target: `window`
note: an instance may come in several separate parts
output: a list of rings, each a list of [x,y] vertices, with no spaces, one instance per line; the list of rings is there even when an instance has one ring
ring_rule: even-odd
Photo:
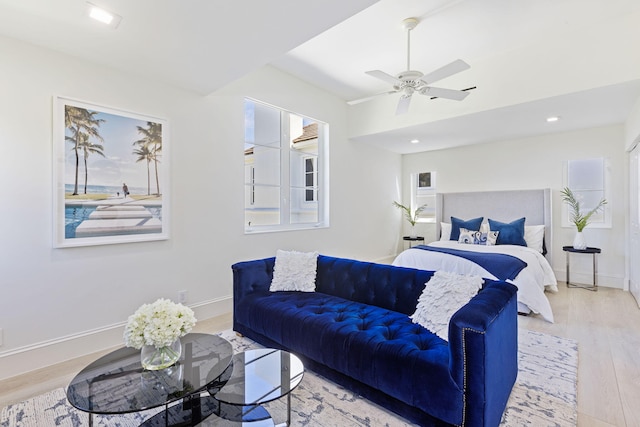
[[[425,209],[421,211],[417,218],[418,222],[435,222],[436,210],[435,211],[436,197],[436,193],[435,172],[423,172],[412,175],[412,183],[411,188],[412,192],[411,207],[412,213],[420,206],[426,205]]]
[[[317,176],[315,164],[316,164],[316,157],[308,157],[304,159],[305,175],[305,202],[312,202],[316,201],[317,187]]]
[[[249,99],[245,99],[245,141],[244,145],[245,179],[245,232],[271,231],[326,226],[328,222],[327,206],[322,197],[325,192],[327,175],[323,167],[325,160],[324,152],[327,146],[326,138],[328,125],[310,118]]]
[[[603,198],[610,202],[610,168],[609,161],[604,158],[592,158],[594,159],[574,160],[569,160],[565,166],[565,180],[566,186],[570,188],[581,204],[581,212],[587,212],[594,208],[599,202]],[[591,217],[589,227],[594,228],[609,228],[612,224],[610,204],[606,204],[603,209]],[[566,204],[563,205],[562,225],[566,227],[574,226],[569,220],[570,214]]]

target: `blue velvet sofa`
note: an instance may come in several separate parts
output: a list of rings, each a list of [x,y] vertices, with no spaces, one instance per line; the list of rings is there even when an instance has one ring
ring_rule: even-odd
[[[275,258],[240,262],[233,265],[234,306],[233,327],[235,331],[266,346],[283,349],[297,354],[308,368],[421,426],[495,426],[499,424],[517,374],[517,316],[516,287],[505,282],[486,280],[481,291],[471,301],[456,312],[450,321],[448,342],[421,326],[413,323],[409,317],[415,310],[418,298],[433,272],[331,257],[320,255],[317,261],[316,292],[269,292]]]

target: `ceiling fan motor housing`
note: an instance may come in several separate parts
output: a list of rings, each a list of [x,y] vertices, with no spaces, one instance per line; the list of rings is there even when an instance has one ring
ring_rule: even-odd
[[[405,90],[409,88],[413,89],[411,92],[414,90],[419,90],[426,85],[424,81],[420,80],[423,75],[420,71],[410,70],[405,71],[397,75],[397,78],[402,81],[402,83],[394,86],[394,90]]]

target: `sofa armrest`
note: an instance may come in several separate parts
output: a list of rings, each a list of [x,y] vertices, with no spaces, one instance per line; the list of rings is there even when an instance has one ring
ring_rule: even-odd
[[[255,292],[266,292],[269,290],[273,275],[273,270],[275,263],[275,257],[270,258],[241,262],[232,265],[233,279],[233,294],[234,304],[248,294]]]
[[[464,419],[464,426],[498,426],[516,378],[518,369],[517,287],[506,282],[486,280],[483,290],[452,316],[449,326],[450,366],[453,378],[463,389],[466,397]]]

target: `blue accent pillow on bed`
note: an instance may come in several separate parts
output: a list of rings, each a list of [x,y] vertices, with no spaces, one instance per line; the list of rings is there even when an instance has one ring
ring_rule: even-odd
[[[489,219],[488,220],[491,231],[498,231],[498,233],[496,245],[513,245],[528,246],[524,238],[524,231],[525,217],[524,217],[509,223],[505,223]]]
[[[472,231],[479,231],[484,218],[482,217],[472,219],[465,221],[461,219],[451,216],[451,222],[452,226],[451,231],[450,240],[458,241],[460,233],[460,229],[463,228]]]

